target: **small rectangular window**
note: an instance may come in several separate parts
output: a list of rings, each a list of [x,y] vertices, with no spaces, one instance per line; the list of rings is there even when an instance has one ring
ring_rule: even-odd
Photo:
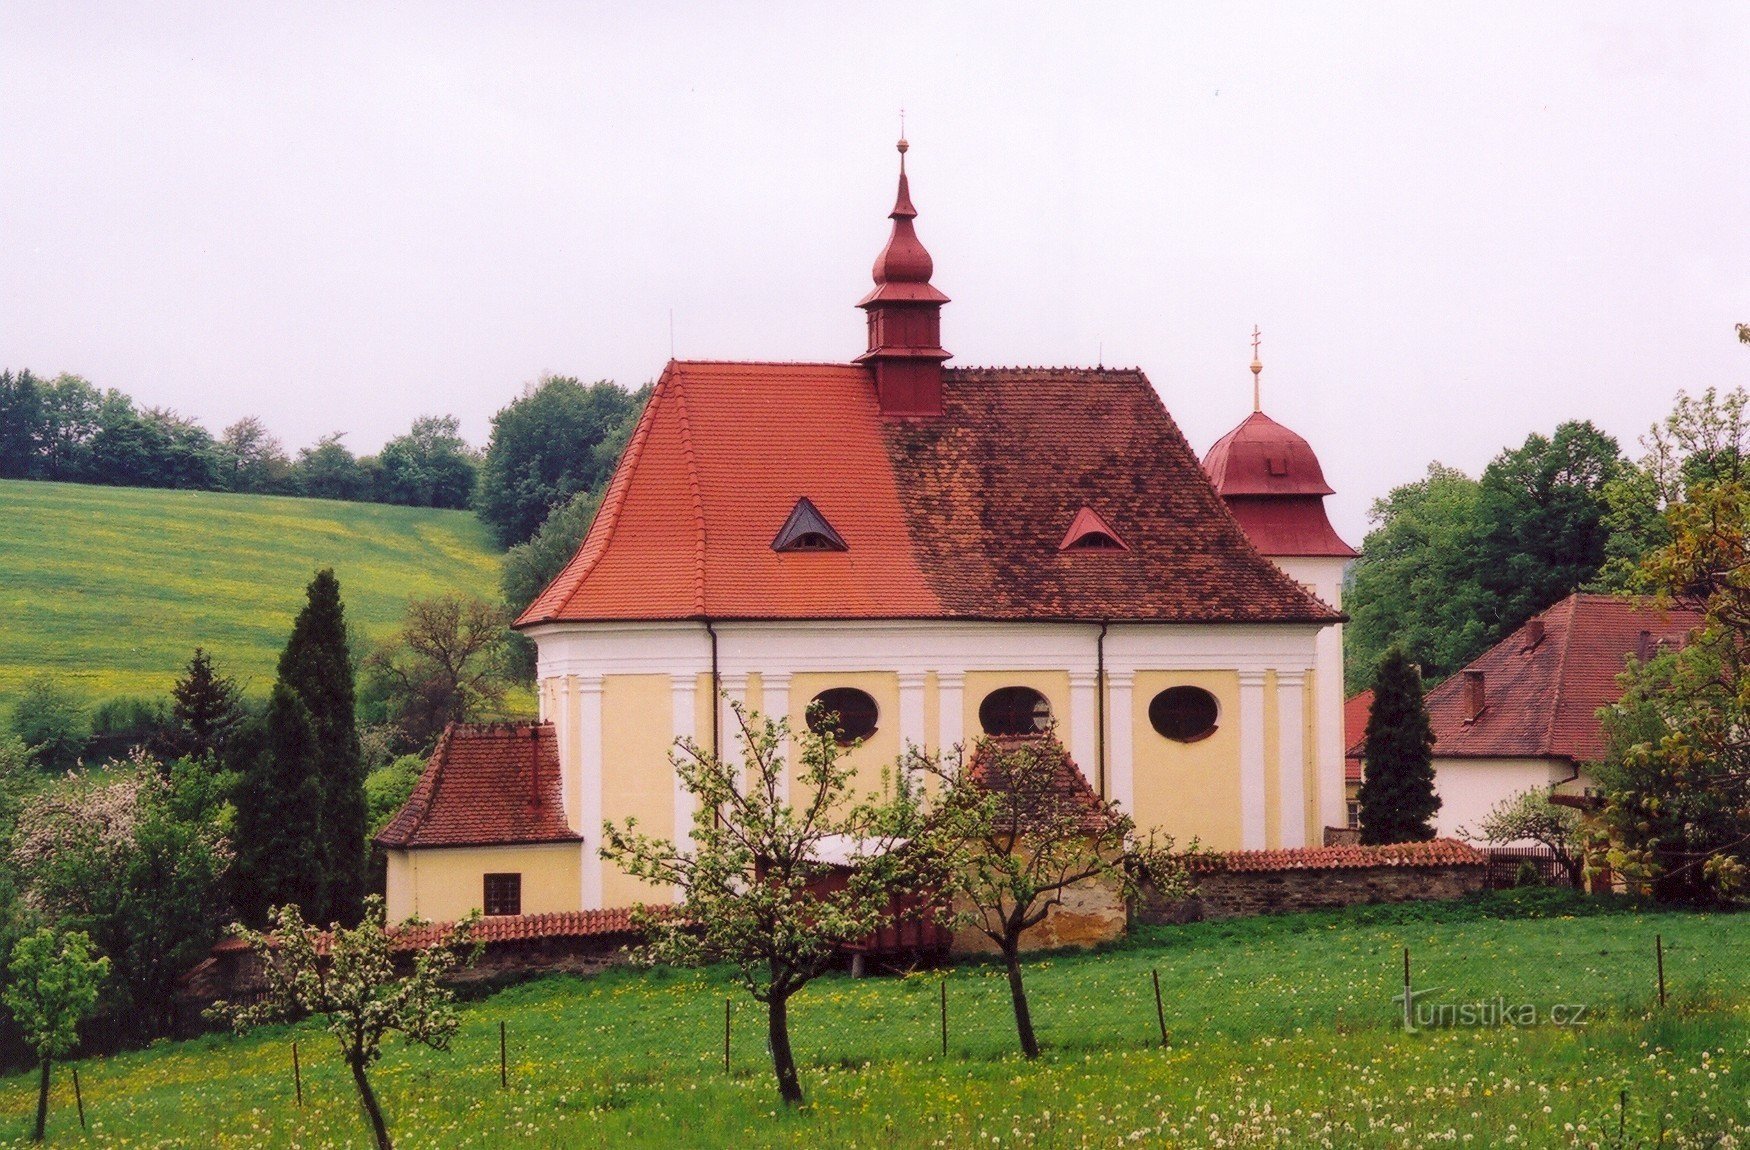
[[[1360,822],[1359,817],[1359,802],[1350,800],[1347,804],[1348,826],[1351,829],[1359,829]]]
[[[484,891],[483,906],[484,914],[490,916],[515,916],[521,914],[521,873],[489,873],[484,876]]]

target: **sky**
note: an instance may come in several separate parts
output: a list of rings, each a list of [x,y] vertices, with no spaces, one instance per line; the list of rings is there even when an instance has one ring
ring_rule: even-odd
[[[1477,473],[1500,449],[1569,419],[1590,419],[1637,455],[1637,439],[1682,390],[1750,383],[1750,356],[1732,325],[1750,319],[1750,4],[623,4],[6,4],[0,18],[0,366],[76,374],[220,428],[256,414],[293,450],[337,429],[368,452],[424,414],[456,414],[468,440],[484,444],[491,415],[547,373],[641,385],[670,357],[847,361],[864,349],[861,297],[889,226],[902,106],[919,235],[933,255],[952,364],[1141,366],[1198,452],[1251,410],[1251,330],[1262,328],[1264,410],[1310,439],[1337,494],[1327,501],[1340,532],[1359,543],[1372,501],[1439,461]]]

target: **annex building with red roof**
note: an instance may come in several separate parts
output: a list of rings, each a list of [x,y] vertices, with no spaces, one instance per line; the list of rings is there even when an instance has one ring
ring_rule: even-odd
[[[802,729],[813,701],[837,714],[850,761],[871,784],[911,746],[950,754],[986,735],[1015,737],[1052,728],[1096,795],[1118,801],[1141,823],[1222,851],[1320,845],[1324,826],[1344,823],[1343,753],[1338,592],[1347,549],[1323,517],[1324,478],[1306,442],[1257,413],[1200,461],[1140,369],[948,367],[932,260],[916,234],[903,143],[893,224],[865,298],[867,348],[840,363],[672,361],[662,371],[576,556],[515,623],[537,646],[541,728],[557,759],[557,781],[505,758],[500,782],[459,770],[456,745],[388,832],[390,914],[451,919],[480,904],[493,880],[523,866],[521,913],[571,912],[663,897],[598,858],[602,822],[635,819],[643,833],[684,838],[695,815],[669,760],[678,739],[735,754],[733,701]],[[560,857],[552,881],[532,882],[526,868]]]
[[[1576,593],[1547,608],[1427,694],[1426,703],[1435,740],[1433,750],[1434,784],[1442,805],[1435,816],[1436,834],[1446,838],[1479,833],[1484,817],[1499,803],[1529,789],[1545,792],[1556,801],[1587,807],[1597,788],[1587,768],[1603,759],[1607,747],[1599,711],[1622,698],[1620,678],[1630,657],[1644,662],[1662,648],[1682,646],[1701,623],[1700,612],[1615,595]],[[1360,764],[1366,714],[1351,732],[1353,757]]]

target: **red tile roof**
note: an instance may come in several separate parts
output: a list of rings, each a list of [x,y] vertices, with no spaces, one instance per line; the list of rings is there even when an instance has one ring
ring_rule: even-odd
[[[987,736],[979,740],[967,769],[971,778],[991,791],[1006,796],[1026,811],[1046,811],[1080,814],[1080,825],[1093,832],[1105,826],[1111,816],[1107,804],[1101,801],[1055,734],[1047,732],[1023,736]],[[1036,752],[1045,770],[1017,775],[1012,755],[1030,749]]]
[[[1370,714],[1374,694],[1372,689],[1367,689],[1347,699],[1344,708],[1344,739],[1346,748],[1345,769],[1345,782],[1359,784],[1362,780],[1362,757],[1360,748],[1365,739],[1366,725]]]
[[[1426,867],[1483,864],[1486,860],[1483,854],[1468,844],[1452,839],[1435,839],[1430,841],[1376,846],[1342,846],[1225,852],[1192,852],[1183,857],[1191,873],[1240,872],[1262,872],[1288,870],[1353,869],[1385,866],[1396,867]]]
[[[1464,673],[1455,674],[1428,693],[1427,704],[1436,741],[1434,755],[1454,757],[1556,757],[1581,762],[1598,761],[1606,749],[1597,710],[1618,700],[1623,690],[1617,681],[1628,655],[1645,656],[1660,644],[1681,645],[1700,622],[1699,613],[1684,609],[1663,610],[1646,603],[1612,595],[1575,594],[1554,605],[1472,662],[1465,671],[1482,672],[1485,710],[1470,723]],[[1543,641],[1532,643],[1535,626],[1542,624]]]
[[[1332,493],[1313,450],[1304,438],[1257,410],[1210,448],[1202,466],[1253,544],[1265,555],[1351,558],[1359,555],[1331,527],[1322,498]]]
[[[944,372],[944,414],[924,419],[882,419],[869,370],[857,365],[672,362],[662,375],[577,556],[518,620],[519,627],[552,620],[827,618],[1127,619],[1169,622],[1329,622],[1340,618],[1259,555],[1227,512],[1147,379],[1135,370],[951,369]],[[800,497],[808,497],[843,536],[847,551],[773,552],[770,542]],[[1109,522],[1130,551],[1059,551],[1065,530],[1085,504]]]
[[[557,740],[552,724],[503,723],[495,724],[452,724],[445,730],[410,798],[375,841],[388,848],[441,847],[579,841],[582,837],[570,828],[564,816]]]
[[[605,909],[532,915],[483,917],[476,923],[471,939],[486,944],[559,938],[575,938],[634,933],[631,908]],[[391,947],[396,950],[423,949],[441,941],[456,927],[454,922],[390,926]],[[251,949],[243,939],[228,936],[209,948],[212,954],[238,953]],[[331,935],[325,931],[317,937],[318,954],[327,954]]]

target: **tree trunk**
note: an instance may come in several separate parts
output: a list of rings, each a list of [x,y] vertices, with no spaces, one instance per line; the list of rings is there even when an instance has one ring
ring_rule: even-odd
[[[781,1099],[787,1106],[802,1103],[803,1095],[789,1039],[787,1017],[787,997],[774,994],[768,1002],[769,1044]]]
[[[1018,1034],[1024,1055],[1029,1059],[1035,1059],[1040,1052],[1033,1026],[1019,959],[1019,944],[1017,940],[1003,943],[1002,952],[1006,965]]]
[[[375,1136],[378,1150],[392,1150],[392,1143],[377,1099],[366,1075],[365,1064],[362,1057],[349,1056],[348,1061],[362,1102],[371,1122]]]
[[[45,1056],[41,1063],[38,1101],[33,1139],[38,1142],[44,1141],[45,1136],[50,1086],[51,1060]]]

